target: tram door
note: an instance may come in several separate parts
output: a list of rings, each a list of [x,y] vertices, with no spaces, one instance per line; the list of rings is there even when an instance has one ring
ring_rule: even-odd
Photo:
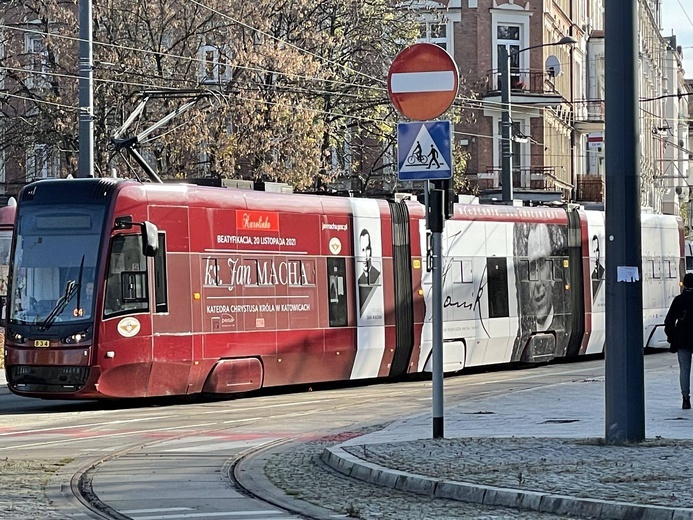
[[[151,394],[161,395],[164,388],[172,393],[187,394],[188,378],[192,363],[192,310],[189,244],[189,223],[187,207],[151,206],[149,214],[150,220],[157,225],[160,232],[159,251],[153,261],[155,273],[152,299],[153,335],[152,368],[148,389]]]

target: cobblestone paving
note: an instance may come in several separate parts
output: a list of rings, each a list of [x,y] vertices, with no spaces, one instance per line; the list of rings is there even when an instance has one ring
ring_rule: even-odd
[[[581,440],[536,438],[516,438],[508,439],[478,438],[474,439],[433,439],[402,443],[375,444],[342,447],[348,452],[364,460],[389,468],[423,475],[479,484],[615,501],[676,507],[693,507],[693,441],[654,439],[635,445],[616,446],[603,444],[600,440]]]
[[[324,448],[339,443],[333,438],[301,444],[271,457],[265,467],[266,476],[278,487],[295,498],[307,501],[353,518],[365,520],[490,520],[556,520],[575,517],[570,517],[504,508],[494,508],[442,499],[429,498],[371,485],[343,476],[326,467],[319,459]]]
[[[693,441],[652,440],[635,446],[607,446],[597,441],[523,438],[485,439],[433,439],[410,442],[344,447],[351,453],[371,462],[395,469],[483,484],[638,503],[690,507],[693,503]],[[557,520],[569,517],[503,508],[496,508],[413,495],[360,482],[338,474],[325,466],[319,459],[324,447],[341,443],[344,439],[331,437],[295,446],[272,456],[265,467],[266,476],[289,495],[355,518],[365,520],[449,520],[463,518],[471,520]],[[0,520],[64,520],[44,494],[44,487],[53,473],[68,461],[0,460]]]
[[[67,461],[45,461],[0,459],[0,520],[61,520],[61,514],[56,511],[44,493],[45,487],[52,474],[61,468]]]

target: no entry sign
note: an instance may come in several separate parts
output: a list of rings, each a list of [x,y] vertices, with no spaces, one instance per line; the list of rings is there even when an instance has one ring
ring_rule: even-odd
[[[428,43],[419,43],[407,47],[396,56],[389,70],[388,79],[388,94],[395,107],[402,115],[411,119],[423,121],[433,119],[444,113],[450,106],[457,95],[459,80],[457,67],[451,56],[439,46]]]

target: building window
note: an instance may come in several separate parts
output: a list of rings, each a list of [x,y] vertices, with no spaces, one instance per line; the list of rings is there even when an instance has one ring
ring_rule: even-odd
[[[530,21],[531,13],[520,6],[513,3],[506,3],[502,7],[491,9],[491,50],[493,54],[493,62],[496,66],[497,72],[503,69],[499,59],[499,50],[503,45],[507,50],[510,56],[511,88],[522,89],[529,83],[523,77],[523,71],[529,70],[529,52],[516,52],[528,48],[530,40]],[[500,73],[495,73],[493,85],[496,90],[501,90]]]
[[[207,45],[200,48],[200,52],[201,68],[200,75],[202,83],[218,83],[228,81],[230,76],[230,69],[228,65],[228,57],[225,49],[215,46]]]
[[[462,4],[461,0],[450,0],[443,2],[437,2],[425,0],[403,0],[397,3],[398,8],[409,11],[417,12],[419,24],[419,34],[417,39],[418,43],[431,43],[439,46],[454,56],[454,23],[461,23],[461,16]]]
[[[524,125],[524,121],[520,120],[521,121],[512,121],[510,133],[511,145],[512,170],[517,183],[519,173],[523,165],[523,156],[522,151],[523,141],[526,142],[527,140],[526,136],[523,131]],[[498,160],[494,164],[502,164],[502,121],[499,117],[497,127],[497,141],[498,143],[497,148]]]
[[[25,49],[28,60],[25,68],[29,71],[26,84],[28,88],[45,88],[49,86],[47,74],[49,71],[49,61],[48,52],[45,46],[43,36],[31,33],[26,35],[25,40]]]
[[[451,35],[452,32],[448,21],[443,19],[441,20],[422,21],[419,25],[419,36],[417,41],[420,42],[432,43],[439,46],[445,50],[450,52],[452,48]]]
[[[41,179],[59,177],[59,161],[57,155],[45,144],[35,144],[32,149],[27,152],[26,165],[26,177],[27,181],[31,181]]]
[[[0,62],[4,62],[5,57],[5,53],[4,34],[0,31]],[[0,90],[5,89],[5,79],[6,73],[4,68],[0,68]]]
[[[334,136],[336,143],[330,148],[331,160],[331,172],[339,176],[351,174],[353,166],[353,152],[351,144],[353,138],[350,128],[345,128],[343,134]],[[394,160],[394,152],[389,148],[384,151],[383,164],[386,164],[390,161]],[[394,168],[388,172],[382,172],[385,174],[394,172]]]
[[[497,32],[496,37],[497,45],[498,67],[499,72],[503,70],[503,65],[500,61],[500,53],[502,47],[506,47],[509,56],[510,64],[510,75],[511,89],[519,89],[523,90],[524,86],[521,78],[520,69],[520,53],[519,55],[521,36],[521,27],[518,25],[503,24],[497,26]],[[498,84],[498,89],[501,89],[500,80]]]

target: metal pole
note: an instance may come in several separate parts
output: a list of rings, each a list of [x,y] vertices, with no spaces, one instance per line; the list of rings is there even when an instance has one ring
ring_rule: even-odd
[[[444,405],[443,382],[443,315],[442,274],[442,233],[444,225],[443,207],[444,195],[443,189],[432,189],[429,194],[430,209],[429,214],[429,222],[432,235],[432,336],[433,343],[432,348],[433,409],[433,438],[444,438]]]
[[[639,90],[637,31],[638,0],[605,0],[605,18],[606,178],[606,312],[605,381],[605,438],[608,443],[640,442],[645,438],[643,321],[640,186],[638,106]]]
[[[79,160],[77,177],[93,177],[93,146],[93,71],[92,34],[92,11],[91,0],[79,0],[80,41],[79,46]]]
[[[511,137],[510,98],[510,62],[507,48],[504,44],[498,47],[499,53],[499,63],[501,70],[501,92],[502,114],[502,135],[501,139],[502,163],[501,184],[502,182],[502,199],[503,203],[508,204],[512,202],[513,198],[512,163],[512,157],[510,141]]]

